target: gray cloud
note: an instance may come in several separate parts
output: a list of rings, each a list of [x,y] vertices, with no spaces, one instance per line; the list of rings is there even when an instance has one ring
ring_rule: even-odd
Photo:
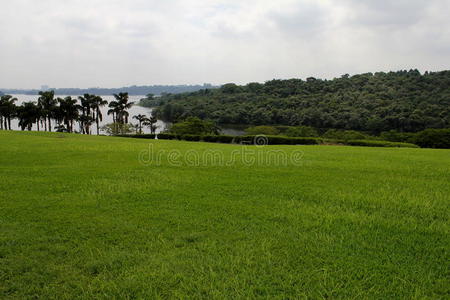
[[[15,0],[2,3],[0,14],[0,87],[38,87],[42,84],[61,87],[118,86],[136,84],[212,83],[262,81],[274,78],[307,77],[334,77],[345,73],[416,68],[423,70],[450,69],[450,22],[447,15],[450,10],[450,3],[446,0],[281,0],[277,1],[261,0],[169,0],[165,1],[147,0],[40,0]]]

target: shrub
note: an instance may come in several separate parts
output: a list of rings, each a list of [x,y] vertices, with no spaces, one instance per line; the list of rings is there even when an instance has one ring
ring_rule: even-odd
[[[368,138],[368,136],[360,132],[351,130],[345,130],[329,129],[323,136],[324,138],[342,140],[364,140]]]
[[[156,135],[154,134],[135,134],[133,135],[119,135],[122,137],[139,138],[144,139],[155,139]]]
[[[235,137],[234,136],[226,135],[218,135],[217,137],[217,141],[221,143],[232,143]]]
[[[200,135],[196,135],[186,134],[187,135],[183,135],[179,136],[179,139],[189,141],[199,141],[201,140],[201,136]]]
[[[204,136],[203,137],[203,141],[208,142],[216,142],[218,141],[218,137],[220,136],[216,135],[206,135]]]
[[[435,148],[450,149],[450,129],[427,129],[416,134],[415,143],[421,147],[426,148]]]
[[[286,130],[285,135],[291,137],[317,137],[319,136],[317,132],[314,128],[307,126],[300,126],[298,127],[290,127],[290,128]]]
[[[271,145],[315,145],[320,144],[322,140],[318,138],[298,138],[283,136],[261,136],[248,135],[244,136],[239,136],[235,137],[235,142],[245,144],[253,144],[262,145],[266,144]]]
[[[211,121],[202,120],[196,117],[190,117],[182,122],[176,123],[171,126],[168,132],[172,134],[185,135],[190,134],[194,135],[213,134],[217,134],[218,130],[217,126]]]
[[[394,130],[389,130],[391,131],[383,132],[380,134],[380,138],[383,140],[394,142],[399,142],[414,143],[416,135],[415,133],[408,133],[398,132]]]
[[[250,127],[245,130],[245,132],[249,135],[275,135],[279,134],[279,130],[272,126],[256,126],[254,127]]]
[[[172,140],[177,138],[177,136],[173,134],[165,133],[159,133],[157,136],[158,139],[165,140]]]
[[[346,144],[352,146],[357,146],[378,147],[398,147],[415,148],[419,148],[418,146],[410,143],[392,142],[388,141],[372,140],[350,140],[352,141],[347,141]]]

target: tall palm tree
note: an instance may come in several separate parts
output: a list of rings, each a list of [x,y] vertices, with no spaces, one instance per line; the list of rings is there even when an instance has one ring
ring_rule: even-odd
[[[95,96],[90,94],[84,94],[83,96],[79,96],[78,100],[79,99],[81,103],[81,106],[82,116],[88,117],[92,117],[91,115],[91,111]],[[90,127],[92,124],[92,122],[89,122],[89,124],[81,124],[80,127],[82,128],[82,132],[86,134],[90,134]],[[80,118],[80,120],[88,120],[88,118]]]
[[[134,102],[127,102],[129,101],[129,97],[128,93],[121,93],[117,94],[114,94],[116,101],[112,101],[118,103],[116,104],[117,108],[116,117],[118,123],[127,124],[128,122],[129,113],[126,111],[129,109],[134,105]]]
[[[77,104],[77,100],[72,98],[73,97],[68,96],[63,99],[59,98],[58,99],[60,109],[61,119],[61,120],[65,125],[66,130],[70,133],[73,132],[73,125],[74,121],[78,119],[79,113],[80,108],[81,110],[81,106]]]
[[[51,125],[51,120],[54,114],[56,105],[57,103],[56,99],[54,97],[54,91],[40,91],[39,94],[40,96],[38,100],[38,105],[41,107],[43,115],[44,120],[45,130],[47,130],[47,125],[46,120],[48,123],[48,130],[52,132]]]
[[[139,115],[133,116],[134,117],[132,118],[137,120],[139,124],[138,123],[138,128],[139,134],[142,134],[142,127],[143,123],[147,122],[149,120],[146,115],[141,114],[137,114]]]
[[[16,107],[15,103],[18,99],[10,95],[4,95],[0,97],[0,114],[2,117],[1,123],[2,123],[1,129],[2,129],[11,130],[11,119],[14,117],[17,110],[17,105]]]
[[[97,131],[97,135],[99,135],[99,131],[100,131],[99,127],[99,123],[103,120],[103,116],[101,112],[101,108],[109,103],[101,97],[99,96],[95,96],[93,99],[91,106],[93,110],[93,118],[95,119]]]

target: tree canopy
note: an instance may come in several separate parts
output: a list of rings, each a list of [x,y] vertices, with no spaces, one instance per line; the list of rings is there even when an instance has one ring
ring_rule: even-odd
[[[158,118],[172,123],[190,117],[213,120],[219,124],[274,125],[307,126],[318,128],[356,130],[378,133],[384,131],[395,130],[403,132],[415,132],[430,128],[450,128],[450,71],[420,73],[417,69],[408,71],[368,73],[351,76],[347,75],[329,81],[310,77],[306,79],[272,80],[265,83],[252,83],[242,86],[230,83],[216,89],[203,89],[196,92],[163,95],[151,104],[158,105],[154,111]]]

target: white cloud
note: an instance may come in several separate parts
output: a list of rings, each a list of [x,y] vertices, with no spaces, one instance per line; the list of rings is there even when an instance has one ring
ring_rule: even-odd
[[[449,69],[450,55],[450,22],[447,15],[450,10],[449,0],[341,0],[281,0],[277,1],[259,0],[169,0],[163,1],[125,0],[15,0],[2,3],[0,14],[0,87],[38,87],[43,84],[60,87],[118,86],[136,84],[212,83],[262,81],[274,78],[305,77],[331,77],[346,73],[413,68],[424,70]]]

